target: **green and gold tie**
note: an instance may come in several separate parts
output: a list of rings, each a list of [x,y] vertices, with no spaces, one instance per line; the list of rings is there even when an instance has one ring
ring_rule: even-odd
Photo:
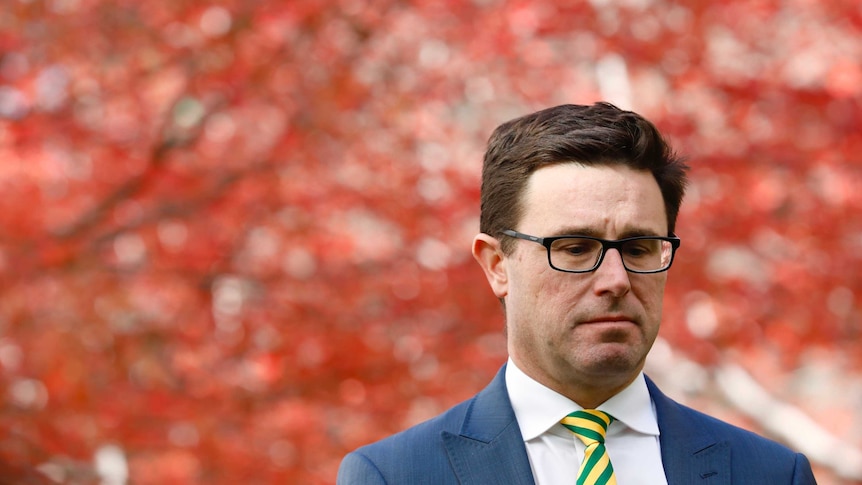
[[[616,481],[611,463],[605,447],[605,435],[608,427],[614,418],[608,414],[597,410],[584,410],[571,413],[562,420],[561,424],[575,434],[586,446],[585,455],[581,463],[577,478],[577,485],[616,485]]]

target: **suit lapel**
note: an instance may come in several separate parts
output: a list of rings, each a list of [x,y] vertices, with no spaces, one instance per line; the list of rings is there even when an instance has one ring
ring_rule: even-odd
[[[441,438],[459,482],[464,485],[475,484],[502,483],[520,485],[534,485],[531,469],[521,433],[509,400],[504,378],[505,365],[490,384],[474,398],[467,409],[461,430],[456,434],[444,431]],[[730,443],[718,439],[705,427],[702,420],[694,419],[693,411],[682,406],[664,395],[648,377],[646,382],[656,410],[660,434],[661,455],[668,485],[730,485]]]
[[[729,442],[716,439],[704,425],[702,421],[692,419],[692,412],[665,396],[649,378],[646,378],[648,389],[655,405],[660,434],[661,455],[668,485],[730,485],[730,474],[729,476],[731,451]]]
[[[461,484],[479,484],[498,483],[528,485],[535,485],[522,436],[509,400],[504,378],[505,365],[490,384],[478,394],[468,408],[459,435],[443,431],[442,439],[450,461]]]

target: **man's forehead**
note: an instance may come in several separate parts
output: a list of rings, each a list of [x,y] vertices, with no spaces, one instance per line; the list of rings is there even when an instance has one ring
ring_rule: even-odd
[[[526,198],[540,200],[544,194],[553,198],[570,196],[580,203],[588,204],[592,201],[609,198],[616,199],[626,196],[630,192],[660,192],[657,182],[650,171],[632,168],[621,164],[600,164],[590,165],[572,162],[542,166],[532,173],[527,180],[525,194]]]
[[[553,231],[556,235],[573,234],[593,235],[597,237],[604,237],[611,226],[615,234],[640,235],[666,235],[667,225],[664,201],[657,183],[651,172],[631,168],[621,164],[606,164],[592,165],[564,163],[543,167],[532,174],[523,195],[522,213],[525,218],[531,218],[530,224],[540,224],[544,230]]]

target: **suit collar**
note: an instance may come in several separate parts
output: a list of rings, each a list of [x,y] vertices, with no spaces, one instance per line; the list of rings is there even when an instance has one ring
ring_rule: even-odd
[[[523,485],[534,485],[531,468],[524,443],[506,390],[504,365],[491,383],[469,403],[459,434],[443,432],[441,438],[453,468],[461,484],[474,484],[501,483]],[[660,431],[661,454],[668,485],[730,485],[730,443],[719,439],[703,427],[703,422],[695,418],[695,412],[677,403],[664,395],[650,379],[646,377],[647,386],[654,404]]]
[[[730,484],[730,443],[719,439],[703,427],[702,423],[694,418],[693,411],[680,405],[663,394],[647,376],[647,385],[655,408],[660,431],[659,439],[664,470],[669,485],[707,484],[711,485]]]
[[[491,383],[472,400],[468,406],[459,435],[443,431],[442,439],[455,472],[461,484],[474,484],[501,483],[527,485],[534,485],[531,468],[524,443],[509,399],[504,377],[505,365]]]

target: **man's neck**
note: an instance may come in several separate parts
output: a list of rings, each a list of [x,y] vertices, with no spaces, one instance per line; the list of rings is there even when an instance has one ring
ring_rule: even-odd
[[[524,374],[546,387],[566,397],[585,409],[595,409],[630,385],[641,372],[641,368],[636,369],[634,373],[624,376],[618,375],[582,376],[573,373],[564,381],[553,378],[546,372],[519,361],[515,356],[510,356],[511,360]],[[601,381],[600,385],[594,384]]]

